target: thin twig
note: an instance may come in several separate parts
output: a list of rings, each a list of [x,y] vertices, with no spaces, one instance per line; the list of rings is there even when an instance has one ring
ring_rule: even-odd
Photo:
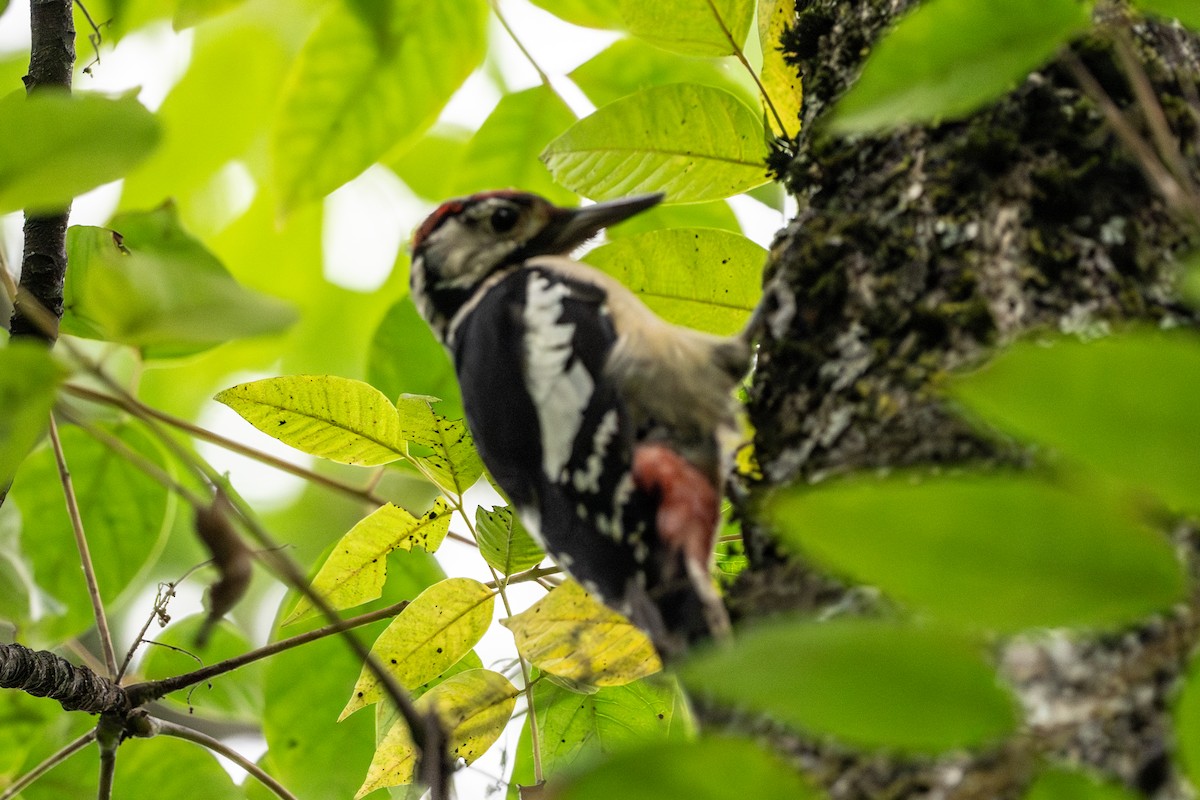
[[[98,585],[70,473],[65,458],[55,419],[51,413],[49,428],[50,436],[66,501],[68,513],[72,526],[90,599],[92,604],[108,677],[112,678],[116,676],[118,671],[112,639]]]
[[[297,800],[296,796],[255,763],[219,740],[189,727],[157,718],[150,718],[150,724],[158,734],[175,737],[203,746],[231,760],[283,800]]]
[[[88,40],[92,45],[94,52],[94,59],[87,66],[83,68],[82,72],[89,75],[92,75],[92,67],[100,63],[100,45],[103,41],[103,36],[99,26],[93,20],[87,8],[81,0],[75,0],[75,4],[79,9],[92,29],[92,33],[88,34]],[[107,25],[107,22],[101,24]]]
[[[1171,129],[1162,106],[1142,63],[1136,55],[1127,28],[1118,26],[1114,38],[1116,52],[1132,87],[1161,159],[1191,199],[1193,205],[1200,205],[1197,201],[1197,188]]]
[[[386,504],[387,500],[368,489],[360,488],[313,470],[292,463],[213,432],[185,420],[149,406],[121,389],[109,394],[68,382],[63,388],[66,393],[93,402],[119,408],[144,421],[153,420],[164,423],[185,433],[194,438],[208,442],[355,499],[378,506]],[[451,532],[447,537],[465,544],[476,545],[470,538]],[[84,365],[91,371],[99,370],[98,365]]]
[[[148,458],[137,452],[109,432],[85,420],[71,410],[68,406],[60,405],[56,410],[62,416],[120,457],[169,490],[177,494],[194,507],[207,507],[211,501],[179,483],[165,470]]]
[[[500,10],[498,0],[491,0],[490,5],[495,16],[516,46],[531,65],[539,77],[540,82],[562,102],[564,106],[569,106],[555,88],[547,74],[537,62],[510,25]]]
[[[757,74],[749,63],[740,44],[733,38],[732,34],[712,0],[707,0],[711,12],[733,50],[734,55],[746,70],[757,87],[766,105],[778,126],[779,130],[786,135],[787,129],[769,94]]]
[[[1152,187],[1156,188],[1170,207],[1177,210],[1185,210],[1194,217],[1200,219],[1200,208],[1171,175],[1150,146],[1135,130],[1103,88],[1073,51],[1066,49],[1063,54],[1063,62],[1084,92],[1097,106],[1105,117],[1113,131],[1134,157]]]
[[[40,763],[27,773],[16,779],[0,793],[0,800],[10,800],[43,775],[93,741],[96,737],[96,729],[92,728],[84,734],[61,748]]]
[[[394,616],[404,609],[410,602],[406,600],[391,605],[265,645],[254,650],[190,672],[159,680],[145,682],[131,685],[126,690],[132,705],[137,706],[160,698],[175,691],[202,683],[262,659],[328,636]]]
[[[182,431],[192,437],[210,443],[252,459],[359,500],[381,506],[388,501],[369,492],[235,441],[185,420],[149,406],[126,393],[118,395],[107,394],[76,384],[67,383],[63,388],[66,393],[96,403],[117,407],[140,418],[149,417]]]

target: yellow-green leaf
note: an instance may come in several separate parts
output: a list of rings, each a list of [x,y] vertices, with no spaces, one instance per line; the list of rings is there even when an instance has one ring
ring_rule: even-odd
[[[473,763],[496,741],[511,717],[519,691],[501,674],[485,669],[473,669],[450,677],[430,690],[415,702],[417,710],[423,713],[434,712],[446,730],[449,759],[456,762],[460,757],[468,764]],[[413,783],[418,755],[406,722],[400,718],[389,730],[377,749],[365,781],[355,797],[361,797],[376,789]]]
[[[131,96],[115,99],[87,93],[70,94],[44,90],[29,98],[21,90],[0,98],[0,187],[0,213],[23,209],[46,212],[64,208],[74,196],[119,178],[148,156],[160,139],[160,128],[153,115]]]
[[[387,463],[405,457],[405,445],[396,408],[383,394],[364,382],[335,376],[300,375],[271,378],[238,385],[220,392],[214,399],[228,406],[261,431],[303,452],[345,464],[373,466]]]
[[[754,0],[676,0],[670,3],[650,2],[643,0],[620,0],[619,7],[621,15],[631,33],[664,49],[685,55],[715,57],[732,55],[743,48],[754,11]]]
[[[48,349],[39,343],[27,341],[14,341],[0,351],[0,487],[8,487],[18,467],[46,430],[59,385],[67,372],[55,362]]]
[[[623,685],[661,670],[661,662],[648,637],[624,617],[597,602],[578,583],[567,581],[525,611],[502,621],[513,633],[519,651],[538,668],[553,675],[596,686],[616,686]]]
[[[431,586],[415,598],[389,625],[373,644],[372,651],[406,689],[412,689],[441,674],[473,648],[491,623],[495,592],[477,581],[465,578],[450,578]],[[362,708],[383,698],[383,692],[375,676],[364,667],[357,682],[352,696],[341,715],[342,719]]]
[[[644,746],[653,741],[688,739],[694,734],[695,726],[690,717],[687,701],[676,681],[664,674],[620,686],[601,688],[590,694],[581,695],[547,681],[538,682],[535,692],[537,719],[544,774],[549,777],[568,769],[578,769],[603,757]]]
[[[801,78],[797,67],[786,63],[780,45],[781,35],[796,22],[795,0],[758,0],[758,30],[763,58],[761,81],[770,101],[770,107],[764,102],[766,117],[774,135],[793,138],[799,133],[802,95]]]
[[[766,250],[740,234],[714,229],[669,229],[654,231],[616,239],[587,253],[584,260],[616,278],[641,296],[652,309],[671,322],[719,334],[731,334],[743,328],[761,294],[761,278],[767,255]]]
[[[411,550],[415,546],[434,553],[447,534],[451,517],[445,500],[439,497],[429,511],[418,519],[404,509],[388,503],[359,522],[341,538],[312,581],[312,589],[324,597],[327,603],[335,609],[350,608],[380,597],[386,576],[387,554],[397,549]],[[308,597],[302,597],[282,624],[289,624],[305,617],[314,609]]]
[[[405,439],[432,450],[432,454],[416,456],[415,460],[438,486],[448,492],[460,496],[475,483],[483,472],[483,466],[463,420],[453,420],[436,413],[428,399],[417,397],[401,397],[397,403],[402,434]]]
[[[618,10],[618,0],[530,0],[536,5],[566,21],[579,26],[608,29],[620,27],[620,16]]]
[[[450,3],[431,3],[424,0],[390,0],[369,4],[333,3],[301,51],[286,87],[272,143],[277,186],[284,211],[320,197],[348,181],[403,142],[412,140],[433,122],[443,105],[482,59],[485,50],[487,9],[485,0],[456,0]]]
[[[668,202],[697,202],[728,197],[766,183],[764,130],[758,115],[732,94],[712,87],[690,84],[673,84],[649,88],[611,103],[575,124],[546,147],[541,157],[557,181],[568,188],[593,199],[604,200],[640,193],[665,192]]]
[[[511,508],[503,506],[494,507],[489,511],[480,506],[476,511],[476,524],[480,551],[486,561],[503,575],[508,576],[537,565],[544,559],[544,553],[513,513]]]

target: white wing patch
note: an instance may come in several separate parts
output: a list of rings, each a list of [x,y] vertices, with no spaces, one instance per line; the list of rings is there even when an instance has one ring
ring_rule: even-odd
[[[578,469],[574,472],[573,479],[576,490],[582,492],[586,491],[595,494],[600,492],[599,480],[604,466],[603,459],[618,428],[618,417],[616,409],[609,409],[602,418],[594,433],[592,451],[587,458],[586,469]]]
[[[571,454],[583,417],[583,412],[594,390],[594,383],[583,364],[577,360],[568,369],[567,364],[572,354],[571,342],[575,328],[574,324],[561,322],[564,298],[570,295],[570,287],[561,283],[554,283],[534,271],[529,278],[523,319],[524,325],[525,383],[537,411],[543,449],[543,471],[547,478],[557,483]]]

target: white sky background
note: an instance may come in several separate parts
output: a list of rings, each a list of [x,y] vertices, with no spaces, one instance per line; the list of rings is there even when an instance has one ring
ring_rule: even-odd
[[[375,166],[326,198],[322,256],[327,280],[349,289],[372,292],[386,281],[402,242],[431,209],[386,168]],[[186,70],[191,50],[192,32],[175,33],[167,21],[123,38],[115,49],[105,49],[92,77],[79,76],[75,89],[119,93],[141,86],[140,101],[154,111]],[[524,0],[500,0],[507,21],[577,115],[584,116],[594,108],[565,75],[618,39],[617,34],[571,26]],[[235,484],[258,506],[287,503],[302,487],[270,468],[211,446],[201,451],[219,471],[230,471]],[[476,130],[501,97],[501,90],[485,75],[477,71],[451,100],[440,120]],[[501,752],[506,749],[511,767],[520,726],[513,725],[484,758],[455,777],[460,797],[480,798],[502,773]],[[539,76],[493,17],[490,44],[506,84],[514,90],[538,85]],[[781,214],[744,195],[729,201],[747,236],[766,248],[785,220]],[[234,438],[293,460],[308,458],[252,430],[235,415],[215,405],[200,423]],[[120,193],[120,182],[98,188],[73,202],[71,224],[104,225],[115,209]],[[29,49],[29,0],[15,0],[0,19],[0,56]],[[475,550],[448,540],[437,556],[450,575],[492,579]],[[477,649],[487,667],[505,668],[514,657],[512,638],[506,629],[494,625]],[[20,264],[21,214],[0,216],[0,237],[12,264]],[[543,594],[535,585],[517,585],[508,590],[517,611]],[[177,618],[199,609],[199,589],[189,597],[181,597],[171,609]],[[499,500],[486,485],[471,492],[473,501],[492,505]],[[266,747],[260,739],[234,743],[254,758]],[[77,46],[81,63],[93,57],[82,35]],[[498,601],[497,617],[507,616]],[[460,519],[453,529],[465,531]]]

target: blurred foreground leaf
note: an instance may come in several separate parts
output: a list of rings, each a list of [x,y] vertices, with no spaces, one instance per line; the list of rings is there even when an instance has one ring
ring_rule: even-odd
[[[877,586],[904,602],[954,624],[1008,632],[1036,626],[1116,626],[1169,606],[1183,595],[1184,575],[1168,539],[1132,521],[1122,510],[1089,496],[1076,495],[1029,476],[998,475],[993,477],[863,480],[789,491],[774,507],[773,514],[784,540],[831,568]]]
[[[982,369],[955,382],[952,393],[986,419],[1012,433],[1048,445],[1131,486],[1150,490],[1176,508],[1200,510],[1200,413],[1195,402],[1197,378],[1200,373],[1200,336],[1189,330],[1122,334],[1087,343],[1065,339],[1048,346],[1028,341],[1014,345]]]
[[[735,646],[697,655],[682,667],[681,678],[688,689],[717,701],[764,714],[806,733],[829,734],[851,745],[931,752],[984,744],[1010,733],[1017,723],[1014,700],[998,685],[993,669],[983,656],[983,646],[947,632],[886,622],[842,619],[824,623],[801,621],[777,622],[741,632]]]

